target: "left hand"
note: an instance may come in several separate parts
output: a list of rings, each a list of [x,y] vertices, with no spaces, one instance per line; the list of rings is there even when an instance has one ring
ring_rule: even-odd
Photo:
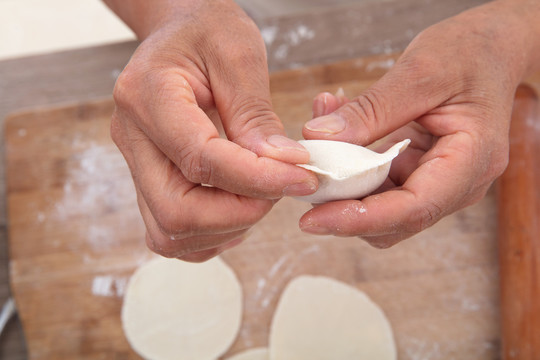
[[[350,142],[365,146],[386,135],[390,144],[409,137],[412,141],[408,149],[394,160],[388,180],[379,192],[359,200],[343,200],[320,205],[307,212],[300,220],[301,230],[315,234],[331,234],[339,236],[360,236],[376,247],[389,247],[432,225],[443,217],[480,200],[493,182],[505,169],[508,159],[508,132],[514,93],[523,76],[537,58],[540,49],[533,35],[540,36],[538,26],[533,24],[533,17],[523,15],[525,10],[540,16],[540,8],[535,1],[521,0],[517,1],[498,1],[476,8],[428,28],[412,42],[393,68],[373,86],[351,101],[328,94],[320,94],[314,101],[314,119],[305,125],[303,132],[305,139],[324,139]]]

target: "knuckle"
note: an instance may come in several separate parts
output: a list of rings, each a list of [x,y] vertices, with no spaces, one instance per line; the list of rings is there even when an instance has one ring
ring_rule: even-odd
[[[175,240],[184,238],[190,236],[193,231],[193,225],[188,217],[184,213],[181,207],[175,207],[167,201],[163,203],[154,205],[154,209],[153,216],[159,230],[164,237],[168,240],[174,239]]]
[[[118,106],[122,106],[130,102],[134,94],[139,88],[139,81],[140,76],[138,72],[133,69],[133,65],[128,65],[121,73],[118,77],[113,90],[113,97],[115,102]]]
[[[189,252],[179,247],[183,245],[175,242],[162,234],[151,234],[147,232],[146,237],[146,243],[148,248],[155,253],[164,257],[171,258],[177,258],[184,255]]]
[[[173,253],[172,255],[169,251],[166,251],[159,240],[162,236],[156,236],[156,234],[150,234],[148,231],[146,234],[146,244],[149,249],[153,252],[159,255],[169,258],[173,257]]]
[[[181,101],[189,103],[195,103],[195,99],[193,91],[183,69],[159,66],[149,69],[147,65],[141,65],[135,62],[128,64],[118,77],[113,90],[113,97],[117,107],[128,109],[135,108],[141,109],[138,105],[143,104],[157,108],[170,101]],[[151,95],[151,101],[147,98]]]
[[[182,173],[188,180],[194,183],[205,184],[212,184],[212,171],[211,166],[208,162],[207,158],[204,155],[204,150],[199,149],[198,150],[194,144],[179,144],[176,153],[180,154],[180,162],[179,166]]]
[[[436,204],[432,202],[426,202],[423,206],[418,209],[413,215],[413,217],[408,226],[406,226],[406,231],[413,234],[418,233],[430,227],[436,223],[440,219],[442,215],[442,209]]]
[[[383,95],[374,89],[370,89],[356,98],[352,101],[344,106],[339,110],[342,116],[348,119],[354,119],[358,126],[362,127],[370,133],[375,133],[379,131],[381,127],[386,121],[386,113],[383,105],[384,103]]]
[[[172,101],[190,104],[195,104],[196,102],[194,94],[190,84],[180,69],[172,68],[170,69],[163,69],[155,70],[148,74],[148,83],[153,90],[154,106],[162,106]]]
[[[277,117],[272,110],[272,106],[269,100],[255,96],[237,96],[231,102],[231,106],[227,112],[231,120],[233,120],[230,125],[232,132],[236,138],[240,138],[257,128],[278,128],[279,130],[283,130],[283,125],[279,122]]]

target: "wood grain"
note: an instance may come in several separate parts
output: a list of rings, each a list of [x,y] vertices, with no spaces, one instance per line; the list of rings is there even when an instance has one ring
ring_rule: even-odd
[[[508,168],[498,181],[498,212],[501,293],[502,347],[503,359],[535,360],[540,352],[540,191],[540,103],[536,92],[530,87],[522,86],[517,91],[510,132],[510,156]]]
[[[137,209],[133,186],[127,167],[108,135],[109,120],[113,107],[112,101],[107,100],[42,111],[27,112],[12,116],[6,122],[10,248],[12,286],[26,334],[30,359],[75,358],[79,359],[138,358],[129,347],[122,333],[119,316],[125,285],[135,268],[152,257],[144,243],[144,228]],[[290,199],[281,200],[268,216],[251,230],[244,244],[225,253],[222,257],[236,272],[243,286],[245,307],[241,331],[229,354],[251,347],[266,345],[272,314],[282,290],[289,280],[300,274],[316,274],[330,276],[362,289],[383,308],[394,328],[400,359],[436,358],[494,359],[499,351],[499,333],[496,236],[494,195],[491,191],[480,203],[446,218],[432,228],[393,248],[383,251],[372,248],[359,239],[310,236],[299,231],[297,221],[309,205]],[[352,96],[365,88],[381,75],[368,64],[392,59],[378,56],[370,60],[344,62],[272,75],[273,103],[290,136],[299,138],[302,125],[311,115],[311,99],[320,90],[335,91],[340,85]]]
[[[270,4],[264,0],[240,1],[266,34],[276,27],[280,29],[273,41],[266,41],[270,54],[269,63],[270,69],[297,67],[300,63],[312,64],[318,61],[325,61],[403,49],[415,32],[439,19],[450,16],[485,1],[445,0],[390,0],[383,3],[376,0],[280,0]],[[79,102],[92,101],[98,98],[110,97],[116,77],[137,46],[136,41],[67,51],[4,61],[0,61],[0,122],[10,113],[24,109]],[[0,161],[0,242],[0,302],[6,300],[10,294],[8,283],[7,238],[5,205],[5,165]],[[20,326],[15,321],[0,340],[0,358],[19,359],[26,358],[24,341]],[[291,37],[296,36],[300,25],[310,26],[322,22],[327,25],[326,32],[318,31],[316,37],[302,40],[300,46],[291,46]],[[288,47],[287,56],[275,56],[280,46]],[[376,21],[366,22],[367,14],[374,12]],[[389,63],[378,63],[371,67],[385,67]],[[392,4],[399,3],[399,11],[393,11]],[[325,18],[324,11],[333,11],[331,17]],[[4,158],[4,148],[0,145],[0,157]],[[376,10],[381,5],[386,11]]]
[[[133,42],[123,43],[75,50],[11,60],[0,61],[0,127],[1,144],[0,149],[0,157],[4,160],[4,119],[10,113],[24,109],[48,108],[78,101],[83,102],[98,98],[110,98],[116,77],[131,55],[137,44]],[[0,304],[10,296],[8,277],[8,263],[5,173],[4,161],[0,161]],[[20,360],[27,359],[26,345],[19,319],[14,317],[0,339],[0,359]]]

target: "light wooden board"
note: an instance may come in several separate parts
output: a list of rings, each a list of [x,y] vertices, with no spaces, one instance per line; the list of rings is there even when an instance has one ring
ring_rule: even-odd
[[[122,334],[119,314],[125,285],[135,268],[153,256],[144,245],[144,228],[137,209],[132,181],[123,159],[109,138],[109,121],[113,106],[111,99],[61,108],[22,113],[6,120],[6,143],[11,273],[11,282],[26,334],[30,357],[34,359],[76,358],[81,359],[137,359]],[[298,231],[297,221],[309,205],[290,199],[281,200],[268,216],[251,230],[244,244],[225,253],[222,257],[236,272],[243,286],[245,307],[241,331],[229,353],[267,344],[270,320],[281,292],[288,281],[299,274],[320,274],[337,278],[364,291],[383,308],[393,327],[401,359],[492,359],[497,357],[499,325],[497,294],[498,288],[494,197],[492,192],[478,204],[446,218],[431,229],[391,249],[379,250],[371,248],[360,239],[309,236]],[[272,81],[274,107],[292,137],[299,138],[302,124],[311,117],[311,98],[321,90],[335,91],[341,85],[349,96],[361,91],[381,75],[389,58],[379,57],[273,74]]]

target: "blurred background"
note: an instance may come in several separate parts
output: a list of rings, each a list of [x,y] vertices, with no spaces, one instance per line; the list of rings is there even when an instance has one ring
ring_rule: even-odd
[[[134,34],[99,0],[79,0],[75,1],[67,0],[0,0],[0,60],[5,59],[96,45],[134,39]]]

